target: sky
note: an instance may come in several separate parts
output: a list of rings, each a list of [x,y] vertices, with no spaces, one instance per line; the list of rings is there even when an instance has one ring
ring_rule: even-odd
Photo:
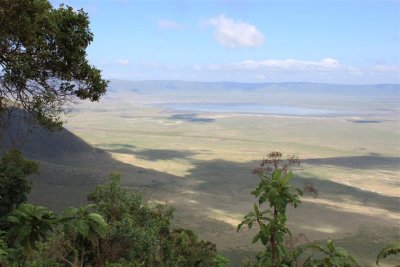
[[[179,1],[89,0],[52,0],[51,3],[56,7],[63,3],[71,6],[75,9],[83,8],[88,14],[91,22],[90,27],[94,35],[94,40],[87,50],[89,62],[100,69],[106,79],[147,80],[235,81],[240,82],[308,82],[354,84],[400,83],[400,1],[336,0],[305,1],[297,0],[286,1],[216,0]]]

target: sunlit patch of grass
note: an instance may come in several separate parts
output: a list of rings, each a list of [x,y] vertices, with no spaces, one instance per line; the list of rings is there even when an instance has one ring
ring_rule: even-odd
[[[320,197],[315,199],[311,198],[303,198],[302,201],[307,202],[319,204],[323,205],[331,209],[339,209],[342,211],[357,214],[369,215],[373,217],[383,217],[392,219],[396,220],[400,220],[400,213],[386,210],[386,209],[368,206],[366,206],[361,203],[355,203],[351,201],[339,201],[341,202],[325,199]]]
[[[330,225],[317,226],[313,225],[314,226],[306,225],[301,225],[300,228],[305,230],[310,231],[310,230],[320,232],[326,234],[333,234],[340,230],[340,229],[334,226]]]
[[[191,161],[185,160],[155,160],[153,161],[142,159],[134,155],[127,154],[121,153],[111,153],[113,158],[124,163],[139,167],[140,167],[170,174],[181,177],[184,177],[190,174],[190,170],[195,166],[189,162]]]
[[[230,225],[236,229],[238,224],[240,224],[242,220],[243,216],[242,214],[236,214],[228,212],[223,210],[210,208],[209,210],[208,208],[207,216],[218,221],[221,221]]]

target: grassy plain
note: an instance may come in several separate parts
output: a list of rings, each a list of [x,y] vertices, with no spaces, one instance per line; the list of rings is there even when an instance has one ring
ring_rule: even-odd
[[[94,147],[109,152],[113,160],[122,164],[110,164],[105,161],[88,166],[77,165],[65,169],[73,175],[86,175],[90,177],[115,169],[123,172],[125,185],[144,194],[150,202],[170,204],[176,208],[174,224],[194,229],[203,238],[215,242],[220,250],[233,259],[234,266],[239,265],[242,255],[251,255],[259,248],[250,241],[257,230],[236,232],[236,226],[252,207],[253,199],[250,193],[259,180],[250,172],[268,152],[276,150],[288,154],[297,154],[302,160],[302,166],[295,170],[296,177],[293,182],[301,187],[305,182],[311,182],[319,189],[319,198],[304,197],[301,207],[289,211],[289,225],[294,233],[305,233],[310,240],[322,240],[330,237],[356,255],[364,266],[372,266],[379,249],[387,242],[400,238],[400,212],[399,201],[400,183],[399,108],[397,99],[355,97],[344,101],[333,101],[330,97],[314,99],[294,96],[276,97],[257,97],[256,93],[243,94],[242,101],[249,102],[252,98],[267,104],[282,103],[310,107],[352,110],[337,116],[289,116],[258,114],[216,113],[196,113],[179,111],[163,108],[162,104],[178,98],[181,102],[196,101],[231,101],[230,96],[201,94],[202,99],[175,96],[167,93],[155,96],[132,92],[112,94],[101,103],[78,105],[66,118],[66,128]],[[33,198],[39,199],[47,190],[39,187],[33,193]],[[71,184],[65,190],[86,190],[86,186]],[[51,170],[49,163],[43,162],[47,170]],[[238,92],[234,100],[242,98]],[[57,186],[64,186],[61,181]]]

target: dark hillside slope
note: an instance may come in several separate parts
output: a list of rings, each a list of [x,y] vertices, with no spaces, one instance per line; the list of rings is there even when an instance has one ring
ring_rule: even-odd
[[[123,173],[123,184],[134,189],[138,189],[142,192],[146,192],[146,188],[152,188],[167,184],[172,184],[175,177],[164,173],[148,170],[123,163],[113,159],[110,154],[100,149],[95,148],[86,143],[80,138],[69,131],[65,129],[58,131],[50,132],[37,126],[33,128],[31,133],[27,132],[28,127],[14,121],[10,125],[3,134],[4,138],[2,148],[3,152],[11,147],[11,140],[17,143],[24,156],[39,163],[39,175],[32,176],[33,186],[29,199],[34,203],[46,206],[58,212],[68,206],[78,206],[86,203],[86,197],[88,193],[94,190],[97,184],[107,181],[109,174],[113,171],[117,171]]]
[[[58,161],[63,162],[68,159],[73,160],[91,155],[96,157],[103,156],[105,152],[94,148],[87,144],[82,139],[65,129],[58,131],[49,131],[37,126],[32,129],[32,133],[25,133],[27,134],[23,141],[23,143],[18,145],[21,149],[25,156],[39,160],[41,159],[46,160],[50,160],[54,163]]]

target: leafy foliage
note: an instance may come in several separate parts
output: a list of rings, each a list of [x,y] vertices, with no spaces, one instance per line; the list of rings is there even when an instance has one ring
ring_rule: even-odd
[[[11,105],[22,109],[29,114],[43,126],[50,129],[60,127],[61,125],[60,115],[63,105],[76,99],[89,99],[96,102],[105,93],[107,82],[101,78],[101,74],[99,70],[89,64],[86,58],[86,48],[93,40],[93,35],[89,28],[89,20],[87,14],[82,10],[75,11],[70,7],[53,8],[47,0],[0,0],[0,61],[2,71],[0,75],[0,111],[7,111]]]
[[[172,253],[174,261],[173,261],[176,266],[218,266],[225,266],[222,256],[217,257],[216,252],[216,245],[208,241],[198,241],[196,235],[190,230],[180,228],[172,230],[171,237]]]
[[[379,263],[381,260],[386,258],[391,255],[395,255],[400,254],[400,241],[396,241],[398,242],[393,242],[387,245],[381,250],[377,256],[376,260],[376,264],[379,265]],[[395,266],[397,267],[400,266],[400,265]]]
[[[97,186],[95,191],[88,195],[88,200],[93,203],[97,211],[101,213],[104,217],[107,223],[112,224],[116,222],[121,221],[125,215],[133,215],[137,217],[144,213],[143,201],[140,195],[132,193],[128,191],[123,189],[120,184],[121,177],[119,173],[113,172],[110,176],[109,183]]]
[[[249,228],[252,228],[254,224],[258,224],[260,231],[253,237],[253,243],[260,241],[266,249],[257,254],[257,263],[253,266],[258,266],[283,267],[281,266],[294,267],[298,266],[307,267],[346,267],[359,266],[354,257],[342,248],[336,247],[331,239],[328,239],[325,247],[317,244],[303,244],[294,246],[287,241],[291,240],[295,240],[286,225],[286,209],[289,204],[296,208],[300,203],[300,199],[304,191],[316,197],[318,192],[311,184],[306,184],[304,190],[291,186],[290,182],[293,176],[292,172],[289,168],[293,165],[299,165],[299,160],[294,156],[289,156],[284,160],[280,152],[272,152],[261,162],[261,166],[252,172],[260,176],[260,183],[252,193],[258,200],[253,206],[253,211],[248,213],[243,220],[238,226],[238,232],[244,224]],[[319,254],[316,257],[304,254],[311,249]],[[260,209],[262,204],[268,204],[270,208]],[[245,266],[252,266],[250,262],[246,262]],[[304,261],[300,260],[301,257],[307,257]],[[307,240],[301,234],[300,239]]]
[[[94,244],[97,244],[99,238],[104,238],[106,233],[107,228],[107,224],[104,220],[102,216],[96,213],[90,211],[93,205],[89,205],[78,208],[67,208],[64,212],[61,221],[63,225],[63,230],[67,235],[71,235],[77,238],[81,237],[81,238],[89,241]]]
[[[105,237],[107,229],[107,224],[102,216],[92,211],[93,205],[89,205],[78,208],[69,208],[65,209],[63,214],[59,221],[62,227],[59,231],[58,238],[52,237],[54,254],[58,258],[72,266],[84,265],[92,261],[94,256],[98,252],[97,248],[99,241]]]
[[[8,247],[4,237],[5,232],[4,231],[0,231],[0,266],[2,266],[2,264],[5,264],[6,259],[8,255]]]
[[[120,187],[120,175],[117,173],[113,173],[110,179],[110,183],[105,185],[99,185],[94,192],[88,196],[89,201],[93,202],[98,212],[103,215],[109,226],[106,239],[99,245],[102,257],[98,260],[103,263],[107,261],[111,262],[121,258],[130,261],[134,261],[141,263],[152,261],[159,249],[160,240],[164,233],[168,233],[169,220],[172,216],[172,210],[152,210],[144,204],[140,195],[128,192]]]
[[[8,237],[13,243],[22,247],[24,252],[25,256],[29,257],[32,255],[32,251],[37,249],[36,243],[41,240],[46,238],[48,234],[53,228],[56,222],[56,215],[52,212],[43,207],[34,205],[27,203],[21,203],[11,214],[8,218],[11,227],[7,233]]]
[[[280,266],[283,261],[288,255],[288,251],[284,245],[284,240],[286,235],[292,235],[286,225],[286,209],[288,205],[292,205],[296,208],[300,202],[300,197],[303,193],[301,189],[290,186],[290,181],[292,177],[292,172],[288,170],[291,165],[298,164],[297,158],[291,156],[284,160],[281,153],[277,152],[273,152],[267,155],[267,159],[263,160],[260,167],[253,172],[260,176],[260,182],[256,189],[250,193],[258,199],[253,206],[253,211],[248,213],[239,225],[237,230],[239,231],[243,225],[247,225],[249,229],[253,227],[253,224],[258,224],[260,231],[253,237],[253,243],[260,241],[265,248],[265,251],[259,255],[258,260],[261,265],[276,266]],[[262,205],[268,203],[270,208],[261,209]]]
[[[1,217],[5,218],[12,210],[14,208],[27,199],[27,195],[30,191],[31,185],[25,177],[38,171],[38,166],[35,162],[25,159],[18,150],[11,150],[4,155],[0,163],[0,219]]]
[[[215,267],[222,267],[229,266],[230,262],[231,261],[227,258],[221,255],[216,255],[213,259],[213,263]]]
[[[172,266],[215,266],[220,267],[227,266],[229,262],[225,257],[216,254],[216,245],[210,242],[200,240],[191,230],[183,229],[170,230],[170,222],[173,210],[163,206],[149,207],[143,200],[140,195],[128,191],[120,187],[120,174],[113,173],[108,184],[100,185],[88,197],[92,204],[79,208],[69,208],[65,210],[62,216],[57,219],[58,227],[48,239],[37,246],[38,251],[28,262],[33,266]]]
[[[320,259],[316,259],[313,257],[309,255],[303,265],[305,267],[323,267],[327,266],[338,267],[355,267],[359,265],[355,258],[342,248],[338,247],[335,247],[333,240],[328,239],[325,246],[317,245],[319,244],[311,245],[307,246],[307,248],[311,248],[316,250],[326,256]]]
[[[120,175],[117,173],[112,173],[108,184],[98,186],[95,191],[88,196],[89,201],[93,202],[97,211],[102,214],[109,225],[106,237],[101,243],[99,247],[101,257],[97,258],[97,264],[103,265],[107,263],[111,266],[118,263],[128,266],[210,266],[218,265],[215,263],[216,251],[216,246],[210,242],[198,241],[197,237],[192,231],[184,229],[177,229],[170,231],[170,221],[172,218],[173,209],[162,206],[157,206],[152,208],[146,205],[140,195],[128,191],[120,187]],[[217,260],[219,266],[224,266],[221,259]]]

